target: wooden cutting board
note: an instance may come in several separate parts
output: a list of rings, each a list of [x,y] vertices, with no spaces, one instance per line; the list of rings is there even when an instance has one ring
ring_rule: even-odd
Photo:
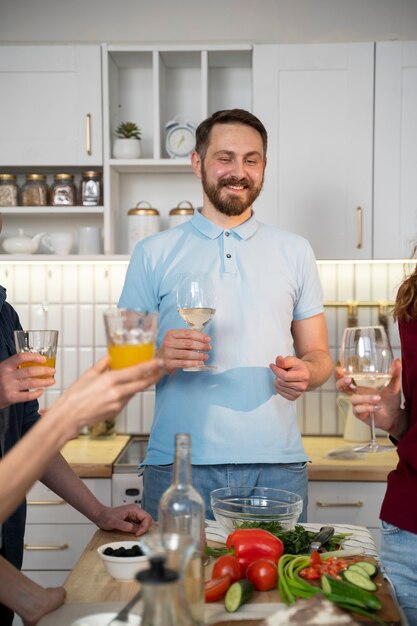
[[[119,582],[109,576],[96,552],[98,546],[112,541],[131,540],[136,538],[119,532],[109,532],[98,530],[93,537],[65,583],[67,594],[66,603],[114,602],[119,601],[127,602],[137,592],[137,582]],[[400,626],[401,618],[387,582],[379,572],[375,580],[380,588],[376,593],[382,604],[382,608],[377,615],[391,626]],[[245,605],[238,611],[243,619],[223,620],[218,622],[215,626],[259,626],[262,620],[258,619],[245,619]],[[278,591],[273,590],[266,592],[256,592],[249,603],[280,603]],[[206,579],[210,578],[211,570],[215,559],[211,559],[206,568]],[[368,625],[369,624],[376,623],[360,616],[355,616],[358,622]],[[222,545],[212,542],[208,542],[214,546]],[[375,562],[372,558],[368,557],[370,561]]]

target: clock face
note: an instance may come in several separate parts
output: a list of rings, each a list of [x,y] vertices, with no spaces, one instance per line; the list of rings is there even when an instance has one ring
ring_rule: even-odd
[[[195,147],[195,136],[193,130],[185,126],[181,126],[179,125],[168,131],[166,142],[166,147],[168,154],[172,157],[184,157],[189,155]]]

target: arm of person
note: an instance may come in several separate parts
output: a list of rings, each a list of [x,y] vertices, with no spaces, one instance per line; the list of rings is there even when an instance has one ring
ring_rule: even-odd
[[[401,407],[401,360],[395,359],[392,364],[391,371],[392,376],[390,382],[380,394],[367,395],[365,394],[355,394],[352,385],[352,378],[344,375],[341,367],[337,367],[335,371],[337,380],[336,387],[339,391],[351,396],[352,408],[355,416],[369,425],[371,418],[371,413],[374,413],[375,425],[389,433],[395,440],[400,440],[408,429],[409,415],[407,411]]]
[[[56,609],[64,603],[66,593],[63,587],[44,588],[28,578],[4,558],[0,556],[0,602],[15,612],[21,617],[24,624],[37,624],[40,619],[45,615]]]
[[[41,479],[44,484],[99,527],[104,530],[117,530],[138,536],[145,533],[153,523],[152,517],[137,505],[129,504],[116,507],[107,507],[101,503],[73,471],[61,454],[58,454],[50,463]]]
[[[104,357],[78,379],[27,432],[22,438],[0,461],[0,522],[7,518],[18,506],[33,483],[45,472],[47,477],[51,475],[51,467],[60,468],[64,463],[64,474],[71,477],[72,471],[61,455],[55,455],[69,438],[75,437],[84,426],[113,417],[121,410],[132,396],[158,381],[162,374],[161,361],[154,360],[120,370],[108,370],[108,357]],[[78,478],[77,485],[85,486]],[[49,486],[56,483],[52,477]]]
[[[274,386],[277,392],[288,400],[295,400],[302,395],[305,391],[314,389],[323,384],[329,377],[333,370],[333,363],[329,353],[328,346],[327,332],[324,314],[319,314],[303,320],[294,320],[292,324],[292,332],[296,356],[278,356],[275,361],[270,367],[275,376]]]

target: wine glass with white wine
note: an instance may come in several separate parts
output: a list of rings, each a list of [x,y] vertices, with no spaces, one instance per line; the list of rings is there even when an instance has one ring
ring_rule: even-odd
[[[345,328],[343,336],[341,355],[341,364],[345,375],[352,378],[351,388],[354,394],[369,395],[381,393],[391,380],[391,368],[393,356],[389,340],[384,327],[379,326]],[[354,450],[358,452],[385,452],[393,449],[393,446],[379,444],[376,439],[375,430],[374,413],[371,412],[371,442]]]
[[[181,275],[177,289],[177,306],[179,314],[186,323],[190,329],[195,330],[202,331],[205,325],[211,320],[215,313],[216,309],[216,296],[213,284],[209,274],[204,272],[190,272]],[[217,369],[212,365],[204,365],[186,368],[182,371],[209,371]]]

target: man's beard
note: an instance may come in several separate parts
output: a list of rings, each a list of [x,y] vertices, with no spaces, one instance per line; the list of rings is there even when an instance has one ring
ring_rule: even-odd
[[[216,184],[209,184],[207,180],[206,173],[202,166],[202,182],[203,188],[212,205],[221,213],[228,216],[238,216],[245,212],[253,203],[260,194],[263,183],[263,179],[259,187],[255,187],[254,183],[250,180],[245,178],[239,179],[235,177],[230,177],[222,179]],[[230,185],[239,185],[238,184],[242,185],[249,191],[249,195],[244,199],[239,197],[231,192],[226,196],[221,194],[223,187]]]

